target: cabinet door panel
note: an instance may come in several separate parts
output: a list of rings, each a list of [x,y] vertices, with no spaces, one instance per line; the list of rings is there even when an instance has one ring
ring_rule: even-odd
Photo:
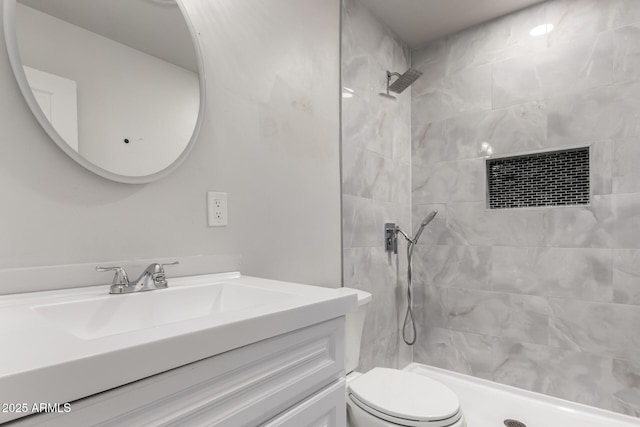
[[[134,426],[221,426],[225,427],[248,426],[254,427],[276,416],[344,375],[344,317],[329,321],[266,340],[197,362],[74,402],[70,414],[39,414],[16,420],[14,426],[30,426],[67,427],[73,425],[96,425],[113,427]]]
[[[345,404],[346,388],[346,383],[343,377],[330,386],[310,397],[284,413],[264,424],[262,427],[346,427],[346,408]]]

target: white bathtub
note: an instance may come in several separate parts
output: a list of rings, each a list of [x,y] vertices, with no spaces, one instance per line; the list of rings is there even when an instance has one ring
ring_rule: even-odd
[[[461,406],[469,427],[504,427],[504,419],[514,419],[519,421],[530,427],[640,427],[640,419],[603,410],[524,390],[453,372],[412,362],[405,370],[430,377],[450,387],[460,398]]]

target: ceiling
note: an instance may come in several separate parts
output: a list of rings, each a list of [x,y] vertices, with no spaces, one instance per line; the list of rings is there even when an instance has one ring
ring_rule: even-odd
[[[464,29],[543,1],[544,0],[363,0],[378,18],[386,25],[403,41],[412,48],[419,47],[429,42]]]
[[[198,67],[191,36],[182,14],[175,1],[161,0],[18,0],[18,2],[85,29],[197,73]]]

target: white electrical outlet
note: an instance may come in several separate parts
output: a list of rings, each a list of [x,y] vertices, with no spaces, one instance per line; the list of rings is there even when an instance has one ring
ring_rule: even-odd
[[[227,197],[227,193],[221,192],[208,192],[207,195],[208,221],[208,227],[224,227],[228,225]]]

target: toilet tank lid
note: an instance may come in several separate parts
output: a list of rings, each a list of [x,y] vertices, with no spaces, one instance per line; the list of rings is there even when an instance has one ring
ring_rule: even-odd
[[[358,307],[368,303],[372,301],[372,294],[368,292],[361,290],[347,287],[337,288],[337,291],[343,294],[347,295],[356,294],[358,301]]]

